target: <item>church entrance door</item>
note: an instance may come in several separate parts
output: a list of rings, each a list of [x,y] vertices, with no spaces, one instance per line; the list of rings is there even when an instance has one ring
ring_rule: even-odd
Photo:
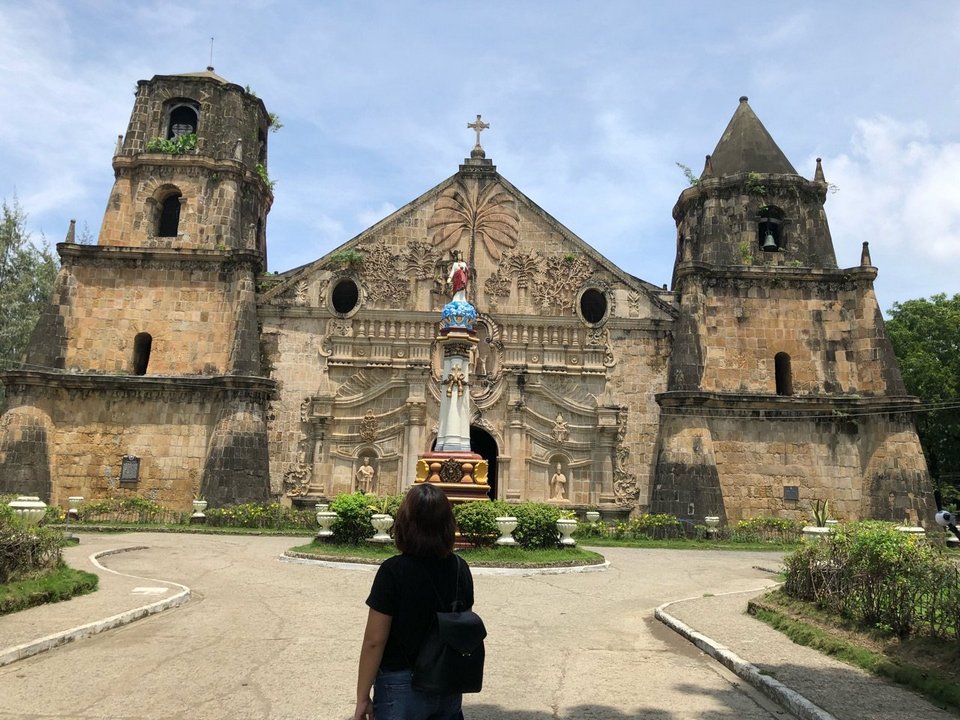
[[[491,500],[497,499],[497,468],[498,448],[497,443],[493,436],[483,429],[476,426],[471,426],[470,431],[471,450],[480,455],[488,462],[488,477],[487,481],[491,489],[489,496]]]

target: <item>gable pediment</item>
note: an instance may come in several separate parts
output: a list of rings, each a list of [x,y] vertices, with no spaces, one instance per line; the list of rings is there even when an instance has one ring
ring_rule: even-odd
[[[340,315],[343,307],[331,308],[332,294],[339,285],[352,283],[357,287],[358,304],[372,310],[403,309],[414,312],[436,312],[448,299],[447,276],[455,254],[461,254],[472,269],[467,297],[483,313],[576,317],[583,293],[592,289],[605,298],[611,312],[621,316],[668,320],[675,316],[674,308],[653,286],[627,274],[556,220],[496,172],[481,176],[457,173],[318,260],[286,274],[280,282],[260,295],[261,304],[327,308]]]

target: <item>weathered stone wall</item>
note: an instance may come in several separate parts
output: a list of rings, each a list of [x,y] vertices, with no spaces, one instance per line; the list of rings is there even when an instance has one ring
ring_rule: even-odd
[[[232,282],[220,258],[192,261],[187,257],[123,257],[121,253],[103,254],[98,247],[60,246],[64,263],[50,301],[67,342],[56,337],[35,336],[27,355],[30,365],[51,367],[49,360],[63,352],[63,368],[102,373],[132,374],[135,335],[148,332],[153,338],[147,374],[154,375],[230,374],[237,329],[234,306],[252,305],[252,292],[240,293],[236,284],[251,283],[248,273],[235,268]],[[257,365],[255,343],[249,359]]]
[[[673,212],[678,228],[678,251],[675,271],[689,261],[721,266],[753,265],[790,267],[795,264],[805,267],[835,269],[837,265],[824,207],[827,188],[825,183],[810,182],[798,176],[741,173],[720,179],[709,178],[683,192]],[[782,213],[783,250],[776,252],[763,252],[760,247],[759,224],[766,209],[771,207]]]
[[[665,420],[657,478],[658,492],[654,509],[696,519],[706,515],[720,515],[731,523],[754,516],[777,516],[809,521],[815,501],[829,500],[832,517],[850,521],[867,517],[911,522],[929,519],[933,503],[921,447],[908,419],[871,414],[854,419],[825,414],[812,419],[712,415],[698,417],[694,415]],[[784,487],[797,487],[798,500],[784,499]]]
[[[862,278],[832,274],[827,276],[784,268],[774,276],[763,270],[708,274],[704,277],[684,277],[682,311],[695,331],[684,338],[683,346],[696,344],[674,357],[676,389],[696,387],[702,391],[777,394],[774,356],[785,352],[790,358],[793,395],[854,394],[865,395],[904,394],[894,356],[886,340],[871,283],[872,273]]]
[[[0,448],[0,465],[4,468],[1,492],[18,491],[7,479],[19,474],[46,475],[55,479],[49,501],[65,507],[68,496],[79,495],[91,500],[126,493],[147,497],[171,507],[187,510],[194,494],[199,491],[202,470],[212,429],[211,417],[216,418],[213,401],[201,394],[163,395],[153,398],[117,393],[104,393],[32,388],[26,398],[16,393],[11,398],[12,409],[4,416],[4,423],[11,423]],[[40,451],[18,457],[18,446],[9,435],[23,434],[23,424],[16,418],[24,416],[47,416],[46,440],[48,459],[45,471],[33,464],[41,459]],[[139,482],[121,487],[119,482],[121,461],[126,454],[141,458]],[[18,405],[28,399],[32,405]]]

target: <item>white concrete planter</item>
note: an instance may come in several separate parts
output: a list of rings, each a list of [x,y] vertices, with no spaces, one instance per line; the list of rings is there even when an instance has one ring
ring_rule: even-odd
[[[394,518],[388,514],[377,513],[371,516],[371,523],[376,531],[375,535],[371,539],[372,542],[383,543],[389,543],[393,541],[388,532],[394,522]]]
[[[192,500],[193,513],[191,516],[191,522],[201,522],[206,520],[204,512],[208,504],[206,500],[200,499]]]
[[[495,521],[501,535],[496,541],[496,545],[516,545],[516,541],[511,534],[518,524],[517,518],[511,516],[495,517]]]
[[[43,517],[45,513],[47,506],[38,496],[29,496],[23,495],[8,503],[8,506],[12,508],[17,516],[27,525],[37,525]]]
[[[704,520],[706,527],[710,529],[715,529],[719,527],[720,523],[720,516],[705,516]]]
[[[826,525],[826,527],[830,528],[834,528],[838,526],[839,525],[839,521],[834,519],[829,519],[825,521]]]
[[[913,535],[917,537],[925,537],[925,531],[922,527],[908,526],[898,526],[896,530],[903,533]]]
[[[576,546],[576,540],[572,538],[572,533],[577,529],[577,520],[570,518],[561,518],[556,523],[558,531],[560,535],[560,544],[563,546]]]
[[[331,529],[332,524],[337,518],[337,512],[326,510],[316,512],[316,519],[321,528],[316,537],[322,539],[328,538],[334,535]]]
[[[80,504],[84,500],[83,496],[70,496],[68,499],[68,507],[67,518],[76,520],[79,516],[78,509]]]
[[[806,526],[802,528],[802,536],[805,541],[818,542],[827,537],[832,531],[831,527],[813,526]]]
[[[586,511],[585,516],[587,521],[592,523],[600,521],[601,515],[599,511]]]
[[[329,510],[329,504],[320,502],[316,504],[315,509],[317,513],[324,512]]]

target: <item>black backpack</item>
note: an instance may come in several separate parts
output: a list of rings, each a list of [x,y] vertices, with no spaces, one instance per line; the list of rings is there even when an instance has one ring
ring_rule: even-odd
[[[412,687],[418,691],[433,694],[468,693],[481,692],[485,651],[483,640],[487,634],[482,618],[471,610],[459,611],[459,583],[461,558],[457,557],[458,562],[456,588],[449,612],[440,611],[436,613],[436,622],[432,626],[419,652],[414,665],[412,677]],[[430,580],[441,606],[443,602]]]

